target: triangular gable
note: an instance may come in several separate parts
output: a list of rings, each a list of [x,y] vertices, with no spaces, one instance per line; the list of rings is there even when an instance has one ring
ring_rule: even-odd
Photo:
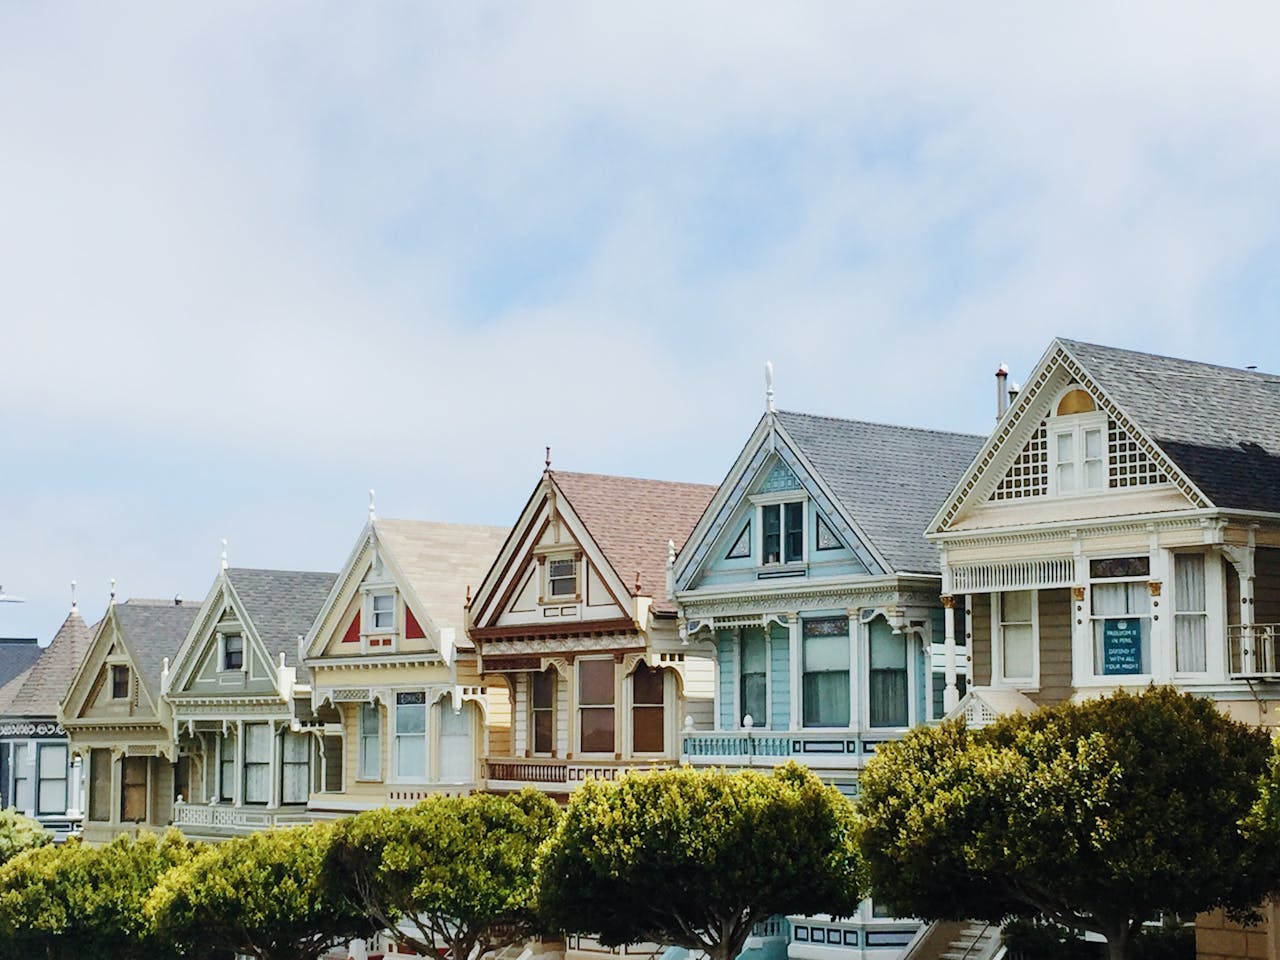
[[[1206,496],[1101,386],[1060,340],[1055,340],[1039,361],[1025,385],[951,495],[931,521],[929,529],[934,533],[944,533],[963,516],[983,503],[1033,499],[1046,494],[1049,463],[1049,441],[1041,425],[1050,414],[1053,398],[1072,384],[1087,393],[1108,420],[1107,440],[1114,469],[1118,459],[1122,473],[1110,477],[1107,489],[1130,489],[1136,486],[1172,485],[1195,507],[1212,506]]]
[[[175,658],[163,693],[212,696],[242,694],[260,695],[271,692],[280,693],[278,673],[243,603],[224,570],[219,572],[193,624]],[[243,638],[243,677],[229,688],[224,671],[220,670],[221,636],[235,634]]]
[[[116,607],[113,603],[101,621],[60,706],[59,721],[126,720],[133,722],[149,719],[159,720],[157,704],[152,700],[147,684],[141,681],[138,658],[134,654],[116,616]],[[112,666],[126,666],[130,671],[130,687],[128,697],[121,701],[111,697],[111,670]]]
[[[555,625],[563,613],[583,623],[635,618],[634,593],[606,558],[567,498],[557,489],[553,473],[546,473],[541,480],[474,597],[470,608],[472,629],[479,630],[511,626]],[[574,562],[575,593],[558,606],[547,593],[547,572],[543,566],[551,560],[571,558]]]
[[[447,663],[451,662],[455,641],[452,629],[436,627],[426,612],[413,586],[403,574],[392,550],[379,538],[375,522],[367,523],[304,642],[305,660],[337,656],[343,657],[359,655],[362,587],[372,580],[393,586],[404,607],[404,630],[401,638],[406,641],[422,640],[428,652],[439,654]]]
[[[814,506],[819,519],[840,545],[847,548],[869,574],[882,575],[890,571],[890,567],[852,517],[848,515],[814,468],[775,417],[767,414],[759,423],[688,540],[676,563],[676,591],[690,589],[702,572],[718,559],[725,558],[739,545],[745,530],[743,524],[752,522],[744,512],[748,497],[758,493],[780,493],[791,490],[802,491]]]

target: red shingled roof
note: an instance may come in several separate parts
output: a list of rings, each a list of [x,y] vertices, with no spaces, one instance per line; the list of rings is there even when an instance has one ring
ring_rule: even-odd
[[[681,548],[717,490],[715,485],[683,483],[591,474],[553,471],[552,476],[561,495],[567,500],[628,590],[633,590],[638,571],[642,595],[653,597],[652,610],[673,613],[676,607],[666,595],[666,571],[669,540],[674,541],[677,551]]]

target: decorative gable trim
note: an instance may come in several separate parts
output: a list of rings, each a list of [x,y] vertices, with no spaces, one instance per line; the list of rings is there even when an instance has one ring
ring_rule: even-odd
[[[1100,385],[1060,341],[1055,340],[1020,393],[1017,402],[1004,416],[985,446],[967,470],[964,479],[930,523],[930,533],[944,533],[970,503],[989,501],[1005,480],[1008,472],[1021,456],[1039,428],[1039,421],[1032,421],[1031,412],[1056,373],[1063,371],[1089,393],[1099,408],[1123,432],[1126,445],[1146,456],[1160,473],[1198,508],[1213,506],[1207,497],[1117,403],[1107,396]]]
[[[138,661],[116,617],[116,606],[111,604],[78,668],[59,710],[58,721],[65,728],[80,723],[102,724],[107,727],[142,725],[153,725],[160,723],[159,704],[155,701],[138,668]],[[110,658],[123,656],[131,672],[132,698],[134,704],[141,712],[130,716],[85,718],[85,713],[99,691],[106,683]]]

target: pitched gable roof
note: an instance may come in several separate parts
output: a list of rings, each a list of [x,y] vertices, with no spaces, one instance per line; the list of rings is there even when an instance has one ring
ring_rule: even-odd
[[[716,486],[581,473],[553,471],[551,477],[608,561],[619,579],[632,590],[638,572],[642,594],[651,596],[654,612],[674,612],[676,606],[667,595],[666,580],[669,541],[674,541],[678,550],[682,546],[716,492]]]
[[[0,689],[0,715],[15,717],[51,717],[57,715],[59,703],[65,695],[80,662],[88,650],[92,640],[92,633],[77,610],[73,609],[68,616],[51,642],[31,666]]]
[[[234,568],[226,570],[226,575],[272,663],[278,663],[280,654],[286,654],[286,663],[296,667],[300,680],[309,675],[305,665],[299,661],[298,638],[307,634],[333,587],[337,575],[333,573]]]
[[[0,638],[0,684],[8,684],[29,669],[40,657],[44,649],[39,646],[35,638]]]
[[[1280,512],[1280,376],[1114,348],[1058,338],[1055,342],[1095,380],[1099,389],[1131,419],[1217,507]]]
[[[780,411],[776,419],[845,510],[896,572],[939,573],[940,567],[937,551],[923,537],[931,518],[964,473],[986,439],[980,436],[880,424]]]
[[[132,657],[141,682],[145,687],[153,703],[159,704],[160,677],[165,657],[173,658],[182,644],[199,610],[195,604],[177,604],[169,600],[131,599],[114,606],[113,610],[118,626]]]
[[[502,527],[407,520],[377,519],[373,524],[378,540],[407,582],[425,613],[438,629],[453,629],[460,641],[466,638],[465,609],[467,587],[480,584],[511,531]]]

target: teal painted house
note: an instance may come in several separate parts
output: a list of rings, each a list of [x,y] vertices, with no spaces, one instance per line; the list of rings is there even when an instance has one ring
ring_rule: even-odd
[[[966,648],[962,645],[949,671],[945,661],[939,556],[923,536],[928,523],[979,450],[981,437],[774,411],[770,405],[674,563],[673,584],[683,630],[692,648],[715,660],[715,731],[684,731],[682,759],[694,765],[739,767],[775,765],[795,758],[849,795],[855,794],[858,772],[879,745],[920,723],[938,719],[964,688]],[[834,954],[893,957],[914,935],[919,925],[880,916],[868,902],[853,919],[836,923],[793,917],[785,934],[790,958],[829,960]],[[947,697],[948,674],[955,687]]]

